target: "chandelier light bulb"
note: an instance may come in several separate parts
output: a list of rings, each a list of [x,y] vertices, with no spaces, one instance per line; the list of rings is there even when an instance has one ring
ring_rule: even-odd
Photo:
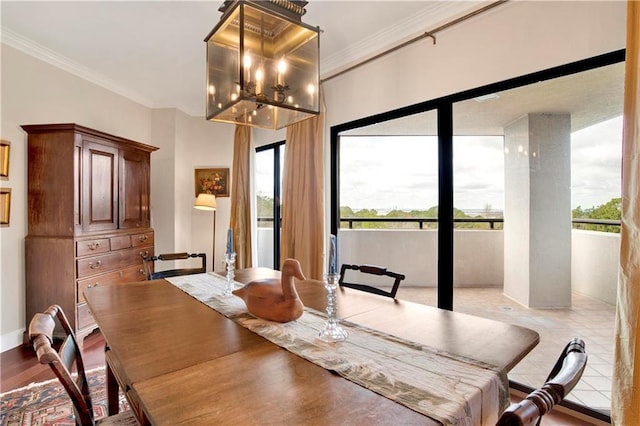
[[[314,95],[315,93],[315,85],[311,83],[307,85],[307,91],[310,95]]]

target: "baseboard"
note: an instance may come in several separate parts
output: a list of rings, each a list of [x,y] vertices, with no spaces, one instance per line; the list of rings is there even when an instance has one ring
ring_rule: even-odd
[[[0,336],[0,352],[4,352],[6,351],[22,345],[24,342],[24,334],[26,330],[24,328],[22,329],[16,330],[12,332],[4,334]]]

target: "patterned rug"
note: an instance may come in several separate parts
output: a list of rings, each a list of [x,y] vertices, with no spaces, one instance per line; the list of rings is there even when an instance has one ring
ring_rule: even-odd
[[[0,419],[0,425],[41,426],[75,426],[72,402],[57,378],[43,382],[31,384],[25,387],[13,390],[0,395],[1,404]],[[87,372],[94,407],[95,419],[107,416],[107,401],[105,381],[105,368],[101,367]],[[120,411],[128,409],[128,405],[122,393],[120,393]]]

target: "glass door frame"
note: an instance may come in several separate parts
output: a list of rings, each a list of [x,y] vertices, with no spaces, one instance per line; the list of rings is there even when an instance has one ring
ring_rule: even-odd
[[[330,208],[329,213],[331,234],[338,235],[340,224],[339,174],[340,166],[340,133],[347,131],[436,109],[438,116],[438,152],[439,176],[438,189],[439,193],[438,220],[438,295],[437,306],[442,309],[453,310],[453,273],[454,269],[453,256],[453,234],[454,230],[453,213],[454,206],[453,169],[453,107],[455,103],[487,95],[585,71],[625,61],[625,49],[605,54],[499,82],[401,108],[341,124],[332,126],[330,130]]]
[[[281,158],[282,156],[281,149],[285,144],[285,140],[266,145],[256,147],[255,152],[257,153],[269,150],[273,150],[273,193],[274,197],[273,204],[273,263],[272,267],[276,270],[280,270],[281,237],[281,212],[282,208],[281,203],[281,190],[282,186],[281,177]],[[257,217],[256,219],[256,227],[257,225]]]

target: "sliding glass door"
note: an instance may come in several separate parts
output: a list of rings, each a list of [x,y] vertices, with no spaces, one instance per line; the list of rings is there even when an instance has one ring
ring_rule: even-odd
[[[281,202],[282,174],[285,150],[285,143],[283,141],[278,143],[256,148],[255,177],[257,228],[257,247],[258,257],[256,266],[280,269]]]
[[[590,351],[590,367],[570,397],[568,404],[606,422],[610,398],[619,241],[622,109],[625,52],[619,51],[586,60],[332,127],[331,133],[331,231],[338,232],[341,262],[378,264],[406,275],[397,297],[521,325],[539,331],[542,343],[509,373],[514,385],[526,390],[541,385],[570,337],[583,337]]]

